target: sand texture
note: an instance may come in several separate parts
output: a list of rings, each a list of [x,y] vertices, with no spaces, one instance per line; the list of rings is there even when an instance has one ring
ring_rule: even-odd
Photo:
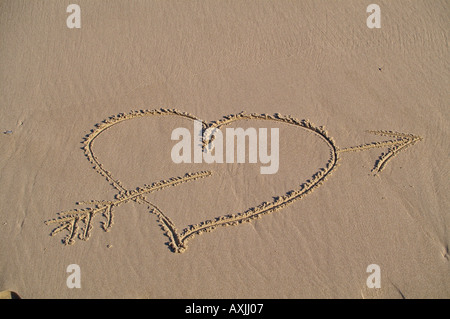
[[[81,29],[69,29],[66,25],[68,1],[34,1],[0,0],[0,146],[0,298],[44,298],[450,298],[449,176],[450,132],[449,55],[450,5],[449,1],[380,1],[382,28],[368,29],[366,8],[371,2],[357,0],[337,1],[77,1],[81,9]],[[276,174],[260,174],[261,163],[174,163],[171,158],[173,129],[182,127],[192,130],[196,121],[202,121],[202,150],[212,147],[218,130],[229,128],[279,129],[279,168]],[[68,265],[80,266],[81,288],[67,288]],[[381,288],[369,288],[367,266],[380,265]]]

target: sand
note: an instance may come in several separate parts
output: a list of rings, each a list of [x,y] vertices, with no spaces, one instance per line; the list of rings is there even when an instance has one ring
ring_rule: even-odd
[[[366,27],[368,1],[188,1],[77,1],[81,9],[81,29],[69,29],[66,25],[68,1],[10,1],[0,1],[0,144],[0,291],[12,291],[22,298],[450,298],[449,177],[448,155],[450,151],[448,40],[450,4],[446,1],[380,1],[381,29]],[[173,146],[170,133],[177,127],[192,129],[194,120],[201,120],[204,128],[279,128],[280,143],[279,169],[276,174],[260,175],[260,163],[174,163],[169,155]],[[67,288],[68,265],[79,264],[81,288]],[[380,266],[380,289],[367,286],[369,264]]]

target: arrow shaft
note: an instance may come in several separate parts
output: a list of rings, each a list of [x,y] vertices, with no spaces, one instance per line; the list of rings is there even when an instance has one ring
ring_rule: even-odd
[[[368,143],[356,146],[338,149],[339,152],[362,151],[374,148],[380,148],[394,146],[405,142],[405,140],[403,139],[398,139],[394,140],[391,140],[379,142],[376,142]]]

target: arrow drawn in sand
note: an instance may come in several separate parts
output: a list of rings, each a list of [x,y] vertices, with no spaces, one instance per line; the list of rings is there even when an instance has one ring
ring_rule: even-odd
[[[322,185],[325,181],[338,166],[341,153],[368,150],[374,148],[387,148],[387,152],[380,155],[372,171],[376,174],[382,171],[388,162],[399,153],[422,139],[418,136],[390,131],[367,131],[372,134],[391,137],[390,140],[365,144],[346,148],[338,148],[333,139],[322,126],[316,126],[307,120],[299,120],[290,116],[284,116],[277,113],[272,115],[240,112],[242,113],[226,116],[219,120],[207,123],[203,121],[204,147],[214,139],[209,136],[208,131],[220,128],[234,122],[243,121],[261,120],[275,122],[294,126],[300,129],[308,131],[324,142],[330,150],[330,155],[328,161],[306,181],[300,182],[298,187],[274,197],[269,202],[265,202],[241,212],[219,216],[194,225],[190,225],[179,232],[169,217],[154,204],[144,196],[168,187],[174,187],[180,184],[212,176],[212,172],[208,170],[186,174],[180,177],[174,177],[132,190],[125,188],[118,179],[114,178],[111,172],[106,170],[95,155],[92,148],[96,138],[115,125],[119,123],[141,117],[156,116],[174,116],[192,120],[200,120],[191,114],[172,109],[134,111],[110,117],[99,124],[85,137],[83,149],[87,158],[97,172],[102,176],[118,191],[113,200],[80,202],[78,204],[87,204],[89,208],[72,210],[59,213],[57,218],[46,221],[46,225],[59,224],[50,234],[53,236],[63,231],[68,233],[62,240],[65,245],[72,245],[77,238],[83,240],[89,240],[91,233],[93,220],[98,214],[104,217],[101,227],[104,231],[109,231],[113,224],[113,209],[121,205],[133,201],[147,206],[149,210],[157,216],[160,226],[169,240],[168,244],[172,251],[180,253],[186,250],[188,241],[198,235],[212,231],[220,226],[233,226],[248,222],[265,215],[282,209],[305,196]]]

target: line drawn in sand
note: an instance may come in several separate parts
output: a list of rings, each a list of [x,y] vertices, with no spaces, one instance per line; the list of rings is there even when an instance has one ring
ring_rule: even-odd
[[[368,133],[391,138],[385,141],[375,142],[344,148],[337,147],[333,139],[322,126],[316,126],[307,120],[299,120],[290,116],[284,116],[278,113],[272,115],[243,112],[226,116],[219,120],[207,123],[202,120],[203,132],[211,131],[211,129],[218,129],[231,123],[242,120],[264,120],[292,125],[311,132],[324,141],[330,149],[330,156],[324,168],[319,169],[309,180],[300,184],[297,188],[275,197],[269,202],[265,202],[239,213],[220,216],[188,227],[179,232],[173,222],[154,204],[147,199],[145,195],[170,187],[208,177],[212,175],[212,171],[203,171],[187,173],[183,176],[171,178],[140,187],[134,190],[129,190],[107,170],[103,166],[95,155],[92,148],[96,139],[108,129],[119,123],[141,117],[156,116],[175,116],[202,121],[193,115],[173,109],[160,109],[156,110],[141,110],[110,117],[97,125],[85,139],[83,149],[88,160],[92,163],[95,170],[101,175],[118,191],[113,200],[80,202],[76,204],[90,204],[90,208],[72,210],[58,213],[56,218],[46,221],[46,225],[59,224],[49,235],[53,236],[63,231],[68,232],[61,242],[67,245],[73,244],[76,239],[86,240],[90,238],[94,218],[100,214],[103,218],[101,228],[108,233],[113,224],[114,208],[131,201],[146,205],[150,212],[156,214],[159,223],[164,233],[169,239],[169,246],[173,252],[181,253],[186,250],[188,241],[200,234],[212,231],[220,226],[233,226],[246,222],[250,222],[254,219],[281,209],[302,198],[316,189],[326,180],[337,167],[342,153],[362,151],[377,148],[387,148],[386,152],[382,153],[377,160],[372,170],[375,175],[381,172],[389,161],[399,153],[422,139],[420,136],[390,131],[367,131]],[[212,135],[210,140],[203,143],[204,147],[214,139]]]

